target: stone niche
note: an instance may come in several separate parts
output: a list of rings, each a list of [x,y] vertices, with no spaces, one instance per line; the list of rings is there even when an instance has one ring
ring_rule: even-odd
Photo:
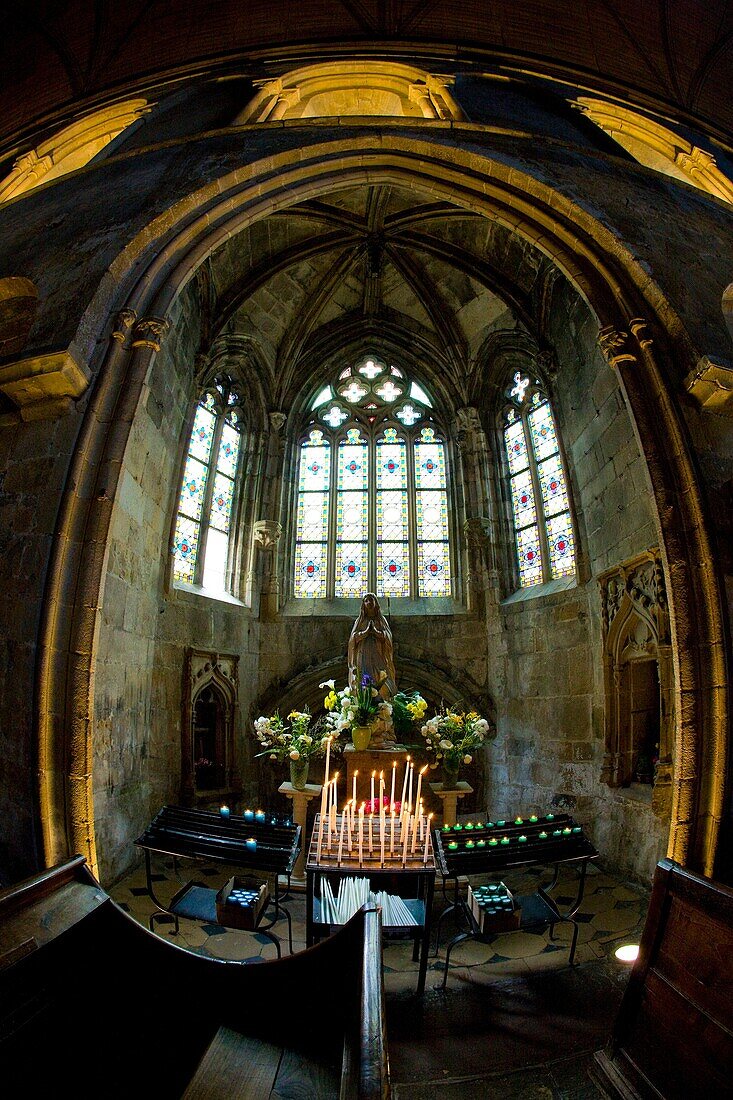
[[[237,765],[234,739],[238,709],[238,656],[196,649],[188,647],[185,656],[182,726],[182,763],[181,794],[183,804],[188,806],[219,802],[239,796],[241,792],[241,779]]]
[[[647,786],[652,793],[652,806],[661,815],[668,810],[671,791],[673,731],[673,684],[669,616],[661,562],[657,550],[650,550],[601,575],[605,709],[605,748],[601,780],[612,787]]]

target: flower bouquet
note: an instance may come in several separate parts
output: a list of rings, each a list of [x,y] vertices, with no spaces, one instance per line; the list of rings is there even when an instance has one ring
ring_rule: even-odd
[[[267,756],[274,761],[288,761],[290,765],[291,783],[294,788],[303,789],[307,781],[309,763],[312,756],[325,753],[327,743],[331,738],[331,753],[338,750],[337,734],[330,722],[322,718],[312,725],[313,718],[307,707],[304,711],[291,711],[287,718],[287,724],[276,711],[271,717],[259,716],[254,724],[256,738],[264,748],[255,757]]]
[[[353,689],[348,686],[337,692],[333,681],[328,681],[320,686],[331,688],[324,704],[329,713],[328,720],[336,734],[346,731],[350,732],[356,748],[366,748],[374,726],[381,721],[384,728],[392,728],[392,704],[384,700],[379,693],[378,687],[368,674],[364,674],[357,688]],[[363,731],[370,731],[368,737]]]
[[[416,690],[408,693],[398,692],[392,700],[393,708],[392,718],[395,730],[401,737],[408,738],[412,733],[416,723],[421,723],[425,716],[427,708],[427,702]]]
[[[457,785],[460,764],[470,764],[473,758],[472,754],[485,740],[489,731],[489,723],[475,712],[463,712],[442,709],[422,726],[421,732],[427,743],[427,748],[432,768],[442,764],[444,789],[449,789]]]

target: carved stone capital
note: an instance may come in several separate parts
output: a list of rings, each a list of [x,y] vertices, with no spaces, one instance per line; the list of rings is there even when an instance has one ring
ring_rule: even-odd
[[[137,320],[137,313],[133,309],[125,308],[118,313],[116,318],[115,325],[111,335],[112,339],[122,344],[125,344]]]
[[[716,167],[716,161],[713,155],[696,146],[692,146],[689,152],[678,151],[675,157],[675,163],[681,170],[688,173],[692,176],[702,173],[707,173],[711,169]]]
[[[87,390],[91,376],[87,368],[77,363],[69,351],[58,351],[4,364],[0,370],[0,389],[18,408],[20,417],[23,421],[56,419],[70,413],[74,406],[74,401]]]
[[[488,518],[484,517],[475,517],[464,520],[463,530],[466,546],[472,549],[484,549],[488,544],[490,540],[490,522]]]
[[[274,549],[282,534],[282,528],[281,524],[273,520],[260,520],[255,522],[254,527],[254,541],[256,546],[263,551],[270,551]]]
[[[267,414],[272,432],[280,434],[287,420],[287,415],[280,411],[272,411]]]
[[[164,318],[151,317],[140,320],[134,327],[132,345],[134,347],[145,347],[159,352],[163,340],[170,327],[169,322]]]
[[[611,367],[617,367],[624,362],[637,362],[636,347],[629,332],[610,325],[599,329],[598,342],[602,353]]]
[[[646,348],[652,345],[653,341],[648,328],[648,322],[643,318],[634,318],[629,321],[629,328],[641,348]]]

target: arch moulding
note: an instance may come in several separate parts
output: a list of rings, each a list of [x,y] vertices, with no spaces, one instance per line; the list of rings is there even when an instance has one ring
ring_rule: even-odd
[[[711,875],[722,809],[726,754],[727,679],[718,577],[707,541],[701,499],[680,418],[667,389],[660,365],[671,354],[684,365],[695,361],[681,324],[659,291],[618,239],[579,207],[541,183],[497,161],[400,135],[370,133],[356,140],[336,140],[274,156],[214,181],[156,220],[131,241],[110,268],[81,321],[72,349],[99,375],[86,410],[55,537],[39,645],[36,700],[40,813],[47,864],[82,851],[96,868],[92,782],[94,627],[103,596],[105,546],[122,458],[146,373],[164,334],[168,310],[199,265],[227,238],[273,211],[338,188],[377,183],[413,186],[492,218],[531,241],[555,262],[599,318],[601,348],[618,375],[652,482],[675,648],[675,761],[669,856]],[[143,322],[152,334],[148,341],[129,338]],[[72,618],[70,632],[65,632],[61,608]],[[103,352],[103,341],[105,332],[114,337]]]

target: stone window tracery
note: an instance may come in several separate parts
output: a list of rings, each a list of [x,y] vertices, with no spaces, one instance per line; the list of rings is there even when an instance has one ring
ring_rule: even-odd
[[[426,391],[399,369],[372,356],[342,370],[332,385],[321,390],[313,405],[307,434],[300,442],[293,591],[296,598],[361,597],[368,591],[389,597],[451,596],[452,577],[448,514],[448,488],[445,445]]]
[[[197,404],[181,483],[173,542],[173,580],[200,586],[213,593],[226,593],[231,587],[230,546],[234,532],[233,518],[236,513],[238,468],[240,464],[242,420],[241,396],[233,380],[228,375],[219,375],[205,390]]]
[[[506,477],[513,524],[515,555],[520,588],[525,588],[576,574],[575,538],[565,471],[552,408],[540,380],[525,372],[516,371],[505,391],[507,400],[501,418],[502,437],[507,470]]]

